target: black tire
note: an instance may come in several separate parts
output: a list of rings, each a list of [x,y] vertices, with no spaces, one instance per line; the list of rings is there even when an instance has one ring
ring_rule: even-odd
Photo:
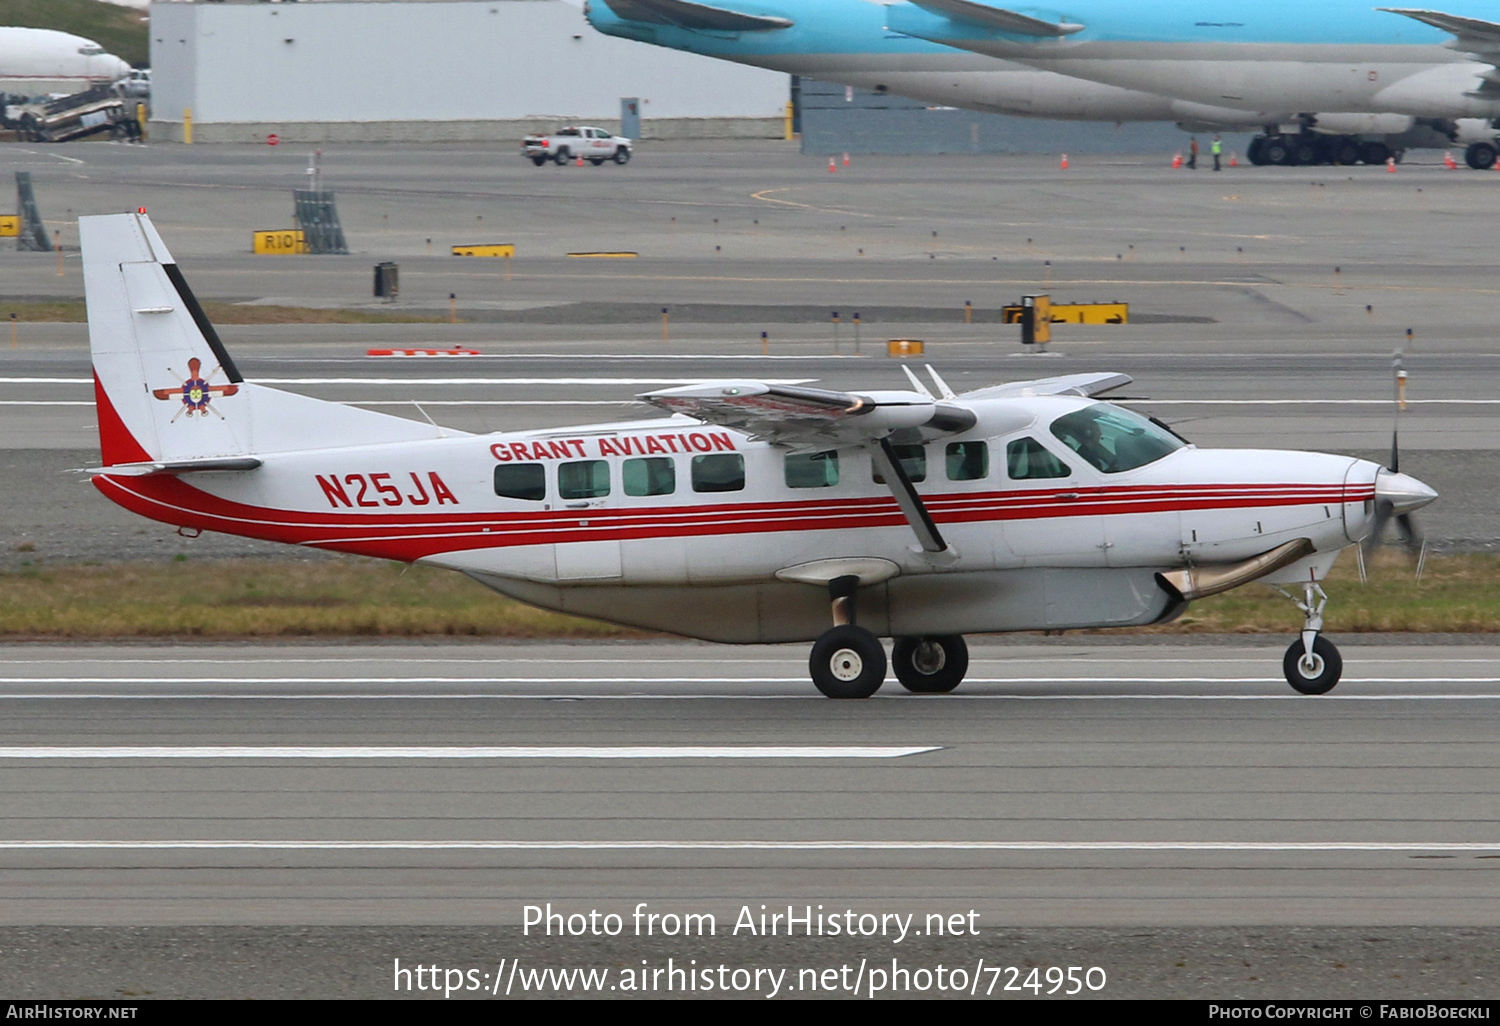
[[[619,165],[627,164],[631,158],[631,151],[623,147],[619,147],[615,152],[612,159]]]
[[[1345,139],[1338,142],[1333,149],[1333,155],[1336,163],[1346,166],[1353,166],[1359,162],[1359,146],[1354,140]]]
[[[1367,165],[1380,165],[1385,163],[1390,154],[1388,147],[1382,142],[1367,142],[1360,145],[1359,151],[1360,159]]]
[[[1288,165],[1291,161],[1291,150],[1284,137],[1273,137],[1266,140],[1262,147],[1262,154],[1266,164],[1275,165]]]
[[[1291,163],[1298,166],[1310,166],[1320,163],[1320,147],[1313,139],[1298,138],[1292,141],[1290,148]]]
[[[870,632],[857,626],[844,625],[834,627],[819,638],[813,646],[809,662],[810,675],[815,686],[826,697],[838,699],[860,699],[872,696],[883,684],[887,668],[887,659],[880,641]]]
[[[1497,150],[1495,146],[1489,143],[1477,142],[1469,145],[1465,152],[1466,161],[1472,169],[1481,170],[1488,170],[1494,166],[1497,158]]]
[[[553,158],[556,164],[560,166],[567,164],[571,158],[570,154],[567,148],[562,148],[557,151]]]
[[[960,635],[915,638],[903,637],[894,640],[891,655],[891,666],[900,683],[910,692],[924,694],[949,693],[962,682],[968,668],[969,658],[965,639]]]
[[[1247,147],[1247,158],[1253,166],[1263,166],[1266,162],[1263,151],[1266,140],[1265,136],[1254,136]]]
[[[538,167],[544,166],[547,162],[548,158],[544,155],[537,155],[530,158],[534,165]]]
[[[1319,633],[1314,642],[1312,651],[1313,667],[1303,666],[1304,646],[1300,638],[1292,643],[1285,653],[1283,667],[1286,679],[1294,690],[1305,695],[1320,695],[1331,691],[1340,680],[1342,669],[1341,655],[1335,645]]]
[[[594,158],[588,158],[590,164],[596,167],[600,166],[604,163],[606,158]]]

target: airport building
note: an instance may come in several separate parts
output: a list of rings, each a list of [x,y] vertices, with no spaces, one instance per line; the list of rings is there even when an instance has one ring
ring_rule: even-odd
[[[638,99],[641,138],[783,137],[790,78],[783,74],[605,36],[586,24],[580,4],[563,0],[336,0],[288,3],[185,1],[151,3],[152,137],[181,141],[189,124],[194,142],[262,142],[272,133],[287,142],[515,140],[530,131],[549,132],[566,123],[585,123],[619,131],[624,99]]]

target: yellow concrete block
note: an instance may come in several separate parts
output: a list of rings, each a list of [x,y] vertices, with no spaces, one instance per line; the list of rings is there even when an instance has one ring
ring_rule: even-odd
[[[515,254],[515,244],[474,244],[472,245],[459,245],[451,247],[451,255],[462,257],[479,257],[512,258]]]
[[[260,230],[252,233],[252,253],[260,255],[283,255],[304,254],[308,252],[303,230],[284,229],[282,230]]]
[[[16,215],[0,215],[0,237],[18,237],[20,233],[21,218]]]
[[[893,357],[905,357],[922,355],[924,351],[924,341],[911,339],[893,339],[887,341],[887,355]]]

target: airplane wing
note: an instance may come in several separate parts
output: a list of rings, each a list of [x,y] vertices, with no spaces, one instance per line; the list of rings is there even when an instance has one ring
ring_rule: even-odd
[[[900,429],[917,429],[925,438],[966,430],[976,422],[975,414],[963,406],[946,403],[916,392],[894,391],[856,393],[747,381],[722,381],[663,390],[640,395],[642,400],[664,410],[739,430],[778,446],[801,452],[872,443]]]
[[[779,17],[745,14],[732,10],[684,0],[600,0],[622,19],[694,29],[726,31],[763,31],[789,28],[795,24],[791,20]]]
[[[957,21],[965,21],[993,30],[1014,34],[1051,38],[1074,34],[1086,28],[1083,24],[1049,22],[1013,11],[967,0],[911,0],[915,5]]]
[[[1490,70],[1484,74],[1478,91],[1466,94],[1474,98],[1493,99],[1500,91],[1500,23],[1423,9],[1376,8],[1382,11],[1402,15],[1453,34],[1456,38],[1447,44],[1449,48],[1466,53],[1480,63],[1491,65]]]
[[[1089,397],[1130,384],[1133,379],[1127,374],[1106,372],[1069,375],[996,385],[964,393],[960,398],[971,399],[987,399],[1026,396],[1061,395],[1073,395]]]
[[[1424,9],[1376,8],[1381,11],[1402,15],[1450,33],[1457,37],[1453,47],[1485,57],[1500,55],[1500,23]]]

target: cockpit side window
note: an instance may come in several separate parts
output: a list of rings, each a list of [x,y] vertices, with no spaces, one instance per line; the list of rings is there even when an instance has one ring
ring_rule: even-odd
[[[1008,477],[1014,480],[1055,479],[1068,477],[1071,473],[1070,468],[1032,437],[1026,437],[1008,442],[1006,451]]]
[[[1098,403],[1058,418],[1051,425],[1051,433],[1102,473],[1117,473],[1138,468],[1161,459],[1185,445],[1182,440],[1163,430],[1148,419],[1129,410],[1103,403]]]

